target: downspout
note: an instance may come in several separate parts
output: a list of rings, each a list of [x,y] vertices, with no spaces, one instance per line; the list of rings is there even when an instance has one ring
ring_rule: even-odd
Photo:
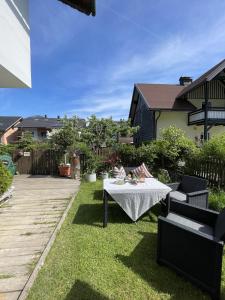
[[[157,124],[159,119],[161,115],[161,111],[156,111],[154,113],[155,125],[154,132],[155,130],[154,134],[156,140],[157,138]],[[155,116],[156,112],[158,112],[158,116],[156,118]]]
[[[208,137],[208,82],[206,81],[204,86],[204,90],[205,104],[205,113],[204,128],[204,141],[207,141]]]

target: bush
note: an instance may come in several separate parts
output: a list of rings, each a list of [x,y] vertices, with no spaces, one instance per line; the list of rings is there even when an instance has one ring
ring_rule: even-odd
[[[179,162],[184,161],[197,154],[198,150],[194,142],[185,135],[184,131],[174,126],[171,126],[167,128],[162,130],[161,138],[156,141],[158,155],[161,159],[161,167],[163,168],[165,167],[170,170],[176,170]]]
[[[15,145],[10,144],[6,145],[0,144],[0,155],[2,155],[7,154],[12,155],[16,148]]]
[[[157,150],[155,142],[148,143],[150,144],[140,146],[136,148],[135,146],[131,145],[124,145],[122,144],[117,146],[117,153],[120,158],[122,165],[127,166],[136,166],[140,165],[144,162],[149,169],[153,170],[155,166],[155,162],[158,156],[157,155]]]
[[[213,210],[219,211],[220,212],[225,206],[225,192],[220,190],[212,190],[209,195],[209,208]]]
[[[157,176],[157,177],[159,181],[166,184],[167,183],[171,182],[170,175],[169,177],[169,172],[165,169],[159,169],[159,170],[156,176]]]
[[[5,192],[7,191],[10,186],[12,182],[13,176],[8,172],[6,168],[0,160],[0,196]]]
[[[225,159],[225,133],[221,133],[223,134],[218,134],[213,136],[210,140],[204,143],[200,153],[202,157],[212,157],[220,159]]]

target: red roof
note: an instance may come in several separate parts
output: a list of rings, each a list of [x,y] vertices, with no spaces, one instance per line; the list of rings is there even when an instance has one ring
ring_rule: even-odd
[[[191,104],[191,103],[186,100],[180,99],[176,99],[177,95],[185,88],[184,86],[168,84],[136,84],[135,86],[146,102],[146,103],[150,109],[155,110],[170,110],[191,111],[197,108]]]

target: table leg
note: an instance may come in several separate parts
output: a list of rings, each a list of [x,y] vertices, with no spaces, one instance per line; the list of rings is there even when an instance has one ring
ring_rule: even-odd
[[[103,197],[104,211],[103,224],[103,228],[107,227],[108,219],[108,196],[106,191],[103,191]]]

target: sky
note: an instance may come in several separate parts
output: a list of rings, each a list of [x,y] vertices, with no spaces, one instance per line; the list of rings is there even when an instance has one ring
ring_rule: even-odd
[[[20,115],[24,117],[35,115],[46,115],[50,117],[75,115],[84,118],[94,114],[99,117],[112,117],[116,120],[123,118],[128,118],[134,83],[177,83],[180,76],[192,76],[194,80],[225,57],[225,1],[217,0],[191,0],[187,1],[173,0],[96,0],[96,17],[87,16],[56,0],[48,0],[42,1],[30,0],[31,55],[32,65],[32,89],[0,89],[0,115]]]

